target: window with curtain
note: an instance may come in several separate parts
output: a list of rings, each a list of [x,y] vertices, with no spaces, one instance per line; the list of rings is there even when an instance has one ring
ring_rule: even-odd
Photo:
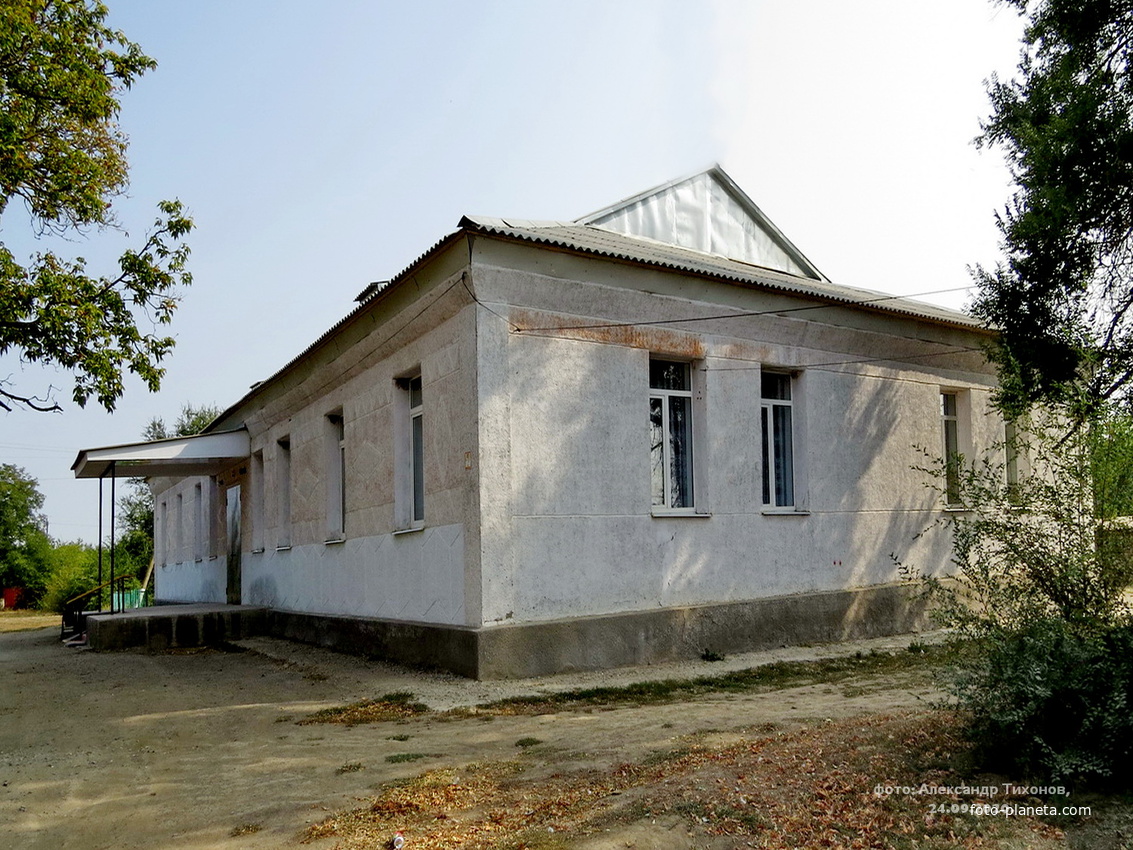
[[[689,363],[654,359],[649,364],[650,396],[650,437],[652,505],[655,510],[691,509],[694,505],[693,476],[693,429],[691,367]]]
[[[784,373],[763,372],[761,376],[761,442],[762,464],[762,493],[764,506],[772,508],[790,508],[795,506],[794,477],[794,457],[792,375]]]

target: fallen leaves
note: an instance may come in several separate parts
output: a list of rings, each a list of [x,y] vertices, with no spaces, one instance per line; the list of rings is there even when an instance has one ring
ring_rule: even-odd
[[[362,701],[343,706],[320,710],[299,721],[299,726],[320,723],[335,723],[349,726],[409,718],[429,711],[428,706],[422,703],[413,701],[414,695],[409,692],[397,692],[384,695],[378,699]]]
[[[617,764],[606,769],[551,773],[528,759],[472,765],[459,770],[432,770],[410,781],[388,786],[369,806],[329,818],[307,831],[306,840],[335,837],[341,849],[372,847],[400,829],[413,849],[563,846],[559,841],[650,819],[679,817],[692,833],[704,836],[732,836],[748,845],[776,850],[806,846],[860,850],[901,846],[924,849],[993,847],[1004,835],[1026,836],[1028,842],[1058,838],[1057,830],[1030,818],[1000,819],[929,813],[930,799],[913,795],[874,796],[875,785],[958,784],[953,765],[962,748],[953,731],[955,719],[940,711],[906,715],[867,716],[745,738],[727,746],[712,747],[695,740],[658,758]]]

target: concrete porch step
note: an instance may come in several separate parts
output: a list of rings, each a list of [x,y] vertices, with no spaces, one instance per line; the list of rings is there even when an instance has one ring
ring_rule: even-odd
[[[263,634],[267,627],[267,608],[254,606],[211,604],[174,604],[128,610],[114,614],[93,613],[86,617],[86,629],[90,647],[96,650],[114,650],[141,647],[151,650],[206,646]]]

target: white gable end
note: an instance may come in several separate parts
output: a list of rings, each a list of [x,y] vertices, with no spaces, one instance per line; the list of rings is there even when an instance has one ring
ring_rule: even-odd
[[[825,279],[781,233],[721,169],[714,167],[702,173],[659,187],[583,218],[578,222],[600,227],[630,236],[644,238],[813,279]]]

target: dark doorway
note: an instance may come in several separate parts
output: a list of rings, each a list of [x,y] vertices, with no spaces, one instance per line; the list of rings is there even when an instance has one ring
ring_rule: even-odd
[[[241,584],[241,551],[242,547],[241,530],[241,498],[239,485],[228,487],[226,492],[227,568],[226,599],[228,604],[242,604]]]

